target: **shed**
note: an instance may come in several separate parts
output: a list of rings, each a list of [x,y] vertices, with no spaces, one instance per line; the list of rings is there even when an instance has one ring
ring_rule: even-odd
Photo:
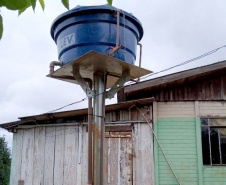
[[[10,182],[11,185],[23,184],[26,185],[48,185],[52,184],[57,185],[83,185],[87,183],[87,153],[88,135],[87,118],[88,110],[85,109],[71,111],[54,113],[20,118],[17,122],[2,124],[1,127],[13,132],[13,139],[12,160]],[[152,106],[153,98],[147,98],[147,99],[125,102],[113,105],[106,106],[105,160],[105,184],[140,184],[141,181],[144,184],[154,184],[153,139],[151,134],[152,124],[147,124],[146,119],[150,122],[152,121]],[[145,114],[145,120],[142,115]]]
[[[125,87],[118,93],[118,104],[106,106],[105,177],[105,184],[139,184],[150,185],[175,184],[204,185],[216,184],[221,185],[226,184],[226,61],[164,76]],[[40,184],[46,185],[51,184],[85,184],[87,180],[87,125],[87,109],[78,110],[24,117],[15,122],[2,124],[1,127],[14,133],[11,173],[10,184],[14,185],[22,182],[27,185]],[[153,136],[152,127],[155,133]]]

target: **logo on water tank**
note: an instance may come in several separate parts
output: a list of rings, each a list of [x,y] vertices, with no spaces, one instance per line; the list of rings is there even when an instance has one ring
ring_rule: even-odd
[[[75,33],[71,33],[73,34],[70,34],[60,39],[57,44],[58,48],[58,51],[59,53],[64,49],[74,44],[75,44]]]

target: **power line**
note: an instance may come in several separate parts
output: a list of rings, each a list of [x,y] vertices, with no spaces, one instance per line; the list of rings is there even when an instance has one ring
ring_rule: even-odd
[[[199,56],[186,61],[176,65],[160,71],[158,72],[149,74],[140,78],[142,80],[154,75],[164,72],[165,72],[174,68],[184,65],[197,60],[205,57],[212,54],[225,47],[226,47],[226,45],[222,46],[206,53]]]
[[[142,80],[154,75],[164,72],[165,72],[174,68],[187,64],[200,59],[215,53],[219,50],[225,47],[226,47],[226,45],[220,47],[210,51],[197,57],[191,59],[176,65],[165,69],[154,73],[149,74],[140,78]],[[80,100],[69,104],[54,110],[47,112],[48,113],[52,113],[67,107],[72,105],[80,103],[88,99],[88,97],[87,97],[85,98],[84,98]],[[103,91],[102,93],[100,93],[96,95],[92,96],[93,99],[94,97],[104,93]],[[130,85],[134,84],[134,82],[130,82],[126,85]],[[115,87],[117,88],[113,88],[116,89],[120,89],[123,87]]]
[[[53,110],[46,113],[52,113],[67,107],[72,105],[77,104],[84,101],[88,99],[88,97],[87,97],[85,98],[84,98],[80,100],[69,104],[59,108]]]

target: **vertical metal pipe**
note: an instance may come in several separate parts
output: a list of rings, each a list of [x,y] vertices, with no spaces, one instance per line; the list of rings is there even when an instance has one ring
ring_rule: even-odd
[[[142,44],[140,43],[137,44],[140,46],[140,52],[139,63],[139,67],[141,67],[142,57]],[[138,81],[140,81],[140,78],[138,78]]]
[[[142,44],[140,43],[137,44],[140,46],[140,52],[139,63],[139,67],[141,67],[142,57]]]
[[[104,127],[103,123],[104,117],[103,112],[105,112],[105,100],[104,96],[105,88],[105,74],[103,73],[95,73],[94,76],[94,90],[95,94],[94,103],[94,121],[93,128],[94,148],[94,165],[93,169],[94,173],[94,185],[104,185],[103,178],[104,180],[103,176],[104,170],[103,168],[104,164],[104,139],[103,135],[105,131],[104,132]]]
[[[106,91],[106,85],[107,79],[105,73],[104,75],[104,88],[103,93],[102,106],[102,110],[101,127],[101,142],[102,140],[101,145],[101,178],[100,176],[101,180],[101,185],[104,185],[104,175],[105,169],[104,171],[105,163],[104,165],[105,161],[105,154],[104,156],[105,152],[105,107]]]
[[[120,18],[120,14],[119,9],[115,10],[117,11],[117,27],[116,40],[116,47],[118,47],[119,43],[119,31],[120,23],[119,25]]]
[[[212,167],[212,153],[211,144],[211,140],[210,131],[211,133],[210,128],[210,121],[208,118],[208,129],[209,143],[210,157],[210,164]]]
[[[93,122],[92,117],[93,119],[92,114],[92,98],[89,98],[88,103],[88,185],[92,185],[93,177],[92,178],[93,168],[93,156],[92,154],[93,150],[92,141],[93,143],[92,136],[92,120]],[[89,82],[89,86],[91,90],[92,88],[92,82],[93,81]]]
[[[217,129],[218,131],[218,138],[219,148],[220,160],[220,164],[222,164],[222,157],[221,144],[221,133],[219,128]]]

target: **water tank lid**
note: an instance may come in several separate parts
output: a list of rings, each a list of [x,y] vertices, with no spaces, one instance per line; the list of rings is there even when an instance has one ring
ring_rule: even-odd
[[[117,10],[117,8],[112,6],[110,8],[108,4],[105,5],[95,6],[79,6],[79,5],[72,9],[58,16],[53,22],[51,28],[51,35],[54,40],[54,31],[56,26],[64,20],[68,18],[72,17],[77,14],[84,13],[82,12],[96,13],[107,12],[111,12]],[[140,41],[143,36],[143,28],[141,22],[135,17],[133,15],[122,10],[120,10],[121,14],[124,14],[127,19],[128,19],[136,25],[140,33],[140,37],[139,39]]]

